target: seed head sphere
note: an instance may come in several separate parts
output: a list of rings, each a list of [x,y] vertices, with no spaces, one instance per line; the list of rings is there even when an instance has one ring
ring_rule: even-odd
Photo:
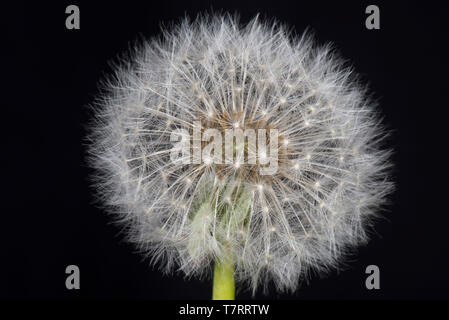
[[[369,228],[393,187],[388,175],[390,151],[381,147],[386,134],[374,102],[353,72],[329,45],[321,46],[307,33],[298,38],[274,22],[265,22],[257,17],[243,27],[235,16],[201,16],[195,21],[184,20],[161,37],[138,45],[115,65],[116,72],[104,82],[99,97],[92,105],[94,115],[89,136],[89,161],[95,169],[94,184],[99,196],[117,222],[124,226],[129,239],[163,271],[182,271],[185,275],[203,277],[211,274],[213,262],[232,256],[236,280],[254,291],[260,286],[265,287],[272,280],[279,291],[293,290],[312,273],[320,273],[336,267],[351,249],[367,240]],[[173,132],[192,132],[196,128],[203,132],[207,127],[222,130],[229,128],[278,130],[277,171],[263,176],[259,170],[265,164],[234,161],[220,164],[203,158],[201,162],[173,160],[170,155],[174,145]]]

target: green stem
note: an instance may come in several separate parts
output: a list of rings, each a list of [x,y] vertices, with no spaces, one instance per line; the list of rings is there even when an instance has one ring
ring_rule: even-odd
[[[235,300],[235,293],[234,270],[234,265],[231,257],[223,261],[219,261],[215,262],[214,270],[213,289],[212,300]]]

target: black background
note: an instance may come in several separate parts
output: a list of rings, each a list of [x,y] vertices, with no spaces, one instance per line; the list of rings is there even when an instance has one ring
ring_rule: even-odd
[[[98,93],[97,83],[110,69],[109,62],[129,47],[130,41],[158,36],[161,23],[167,25],[187,15],[193,17],[199,12],[219,10],[240,13],[242,22],[246,22],[257,13],[287,23],[299,34],[309,25],[321,43],[332,41],[344,57],[350,60],[379,99],[386,125],[394,131],[389,143],[394,149],[396,191],[391,197],[392,204],[376,226],[371,242],[351,258],[347,267],[322,278],[316,277],[292,294],[280,294],[271,289],[267,295],[257,292],[257,299],[447,299],[449,295],[449,237],[445,171],[447,142],[436,140],[447,135],[444,123],[447,104],[446,53],[436,46],[447,40],[440,14],[443,9],[437,4],[424,5],[417,2],[313,1],[178,1],[163,0],[135,2],[126,1],[97,3],[74,1],[59,1],[53,4],[37,2],[3,6],[1,13],[2,30],[7,32],[2,41],[3,96],[7,97],[2,109],[2,127],[5,131],[2,173],[3,196],[0,223],[5,250],[1,250],[1,272],[0,294],[2,299],[210,299],[211,283],[194,279],[184,280],[181,275],[165,276],[137,254],[132,246],[124,242],[117,228],[103,211],[95,207],[88,181],[89,169],[84,162],[85,148],[82,143],[89,115],[86,107]],[[81,30],[65,29],[65,7],[70,4],[78,4],[81,14]],[[381,15],[381,30],[365,29],[365,7],[370,4],[378,4]],[[79,266],[81,273],[81,290],[65,289],[65,267],[71,264]],[[379,266],[381,273],[381,290],[365,289],[365,267],[371,264]],[[250,292],[239,292],[237,299],[251,298]]]

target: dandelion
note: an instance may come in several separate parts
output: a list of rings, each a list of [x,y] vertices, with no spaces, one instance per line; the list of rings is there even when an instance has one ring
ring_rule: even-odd
[[[386,133],[367,91],[329,45],[319,46],[309,34],[294,37],[282,26],[256,18],[243,27],[231,16],[199,17],[194,23],[186,20],[159,39],[143,43],[118,64],[114,76],[104,83],[104,90],[92,107],[95,113],[89,137],[89,159],[96,172],[94,179],[99,196],[117,220],[126,227],[128,238],[166,272],[180,270],[187,276],[210,276],[214,267],[214,299],[234,298],[234,281],[255,291],[260,286],[266,288],[271,279],[279,291],[292,291],[312,272],[324,272],[336,266],[352,248],[366,241],[368,228],[393,187],[388,175],[390,151],[380,148]],[[216,143],[211,149],[204,137],[208,128],[225,134],[226,130],[252,130],[265,133],[256,145],[249,144],[252,136],[245,136],[228,153]],[[274,163],[276,169],[268,175],[261,170]],[[183,145],[176,157],[172,157],[175,145]],[[174,132],[180,140],[174,141]]]

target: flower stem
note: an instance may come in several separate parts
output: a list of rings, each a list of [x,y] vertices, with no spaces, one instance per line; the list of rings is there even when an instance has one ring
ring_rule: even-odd
[[[214,268],[213,290],[212,299],[215,300],[235,300],[235,293],[234,270],[234,265],[231,257],[222,261],[216,261]]]

